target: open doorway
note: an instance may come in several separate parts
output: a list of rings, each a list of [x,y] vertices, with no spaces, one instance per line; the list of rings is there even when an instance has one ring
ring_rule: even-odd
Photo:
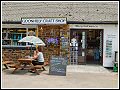
[[[91,31],[91,29],[87,31],[87,40],[86,45],[87,43],[86,52],[86,64],[102,64],[102,58],[103,54],[102,56],[103,47],[102,44],[103,46],[103,30],[99,29],[92,29]]]
[[[77,64],[102,64],[102,60],[103,52],[102,54],[103,50],[103,30],[101,29],[70,29],[70,43],[71,41],[74,37],[77,41],[77,45],[76,43],[78,49],[76,50],[77,54],[71,54],[72,55],[71,62],[72,63],[75,61],[77,61]],[[77,59],[75,60],[73,60],[73,59],[74,56],[74,59]],[[72,52],[74,51],[69,51]],[[71,50],[73,50],[72,48]],[[73,55],[77,55],[75,56]]]

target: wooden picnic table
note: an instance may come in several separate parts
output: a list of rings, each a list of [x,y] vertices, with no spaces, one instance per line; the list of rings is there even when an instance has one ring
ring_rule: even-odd
[[[21,68],[22,65],[24,65],[24,68],[23,66],[21,70],[25,68],[27,64],[28,65],[30,66],[29,69],[30,70],[31,69],[35,70],[36,73],[39,74],[35,67],[32,63],[32,61],[35,59],[29,58],[21,58],[17,60],[19,61],[18,62],[20,63],[16,64],[15,68],[12,73],[14,73],[17,69]]]

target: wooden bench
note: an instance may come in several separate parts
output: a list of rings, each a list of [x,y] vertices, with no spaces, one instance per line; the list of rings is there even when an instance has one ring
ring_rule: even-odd
[[[16,68],[17,66],[17,64],[13,63],[15,64],[10,64],[9,67],[12,68]]]
[[[45,69],[44,65],[35,65],[34,68],[37,69],[41,69],[41,67],[44,71]]]
[[[31,67],[32,71],[33,69],[39,76],[39,73],[37,69],[43,69],[43,71],[47,70],[45,68],[46,65],[48,65],[48,63],[44,63],[44,65],[36,65]],[[10,62],[12,63],[8,62],[4,62],[3,64],[4,64],[8,63],[6,64],[10,63],[8,66],[11,68],[19,68],[19,63]],[[15,71],[11,72],[14,73],[14,72]],[[22,65],[21,68],[22,70]],[[25,65],[25,67],[26,67],[26,66]]]
[[[2,64],[6,67],[4,68],[8,69],[8,64],[13,64],[15,62],[11,61],[2,61]]]
[[[37,69],[41,69],[42,67],[43,71],[47,70],[45,68],[46,64],[42,65],[35,65],[33,68],[33,69],[39,76],[39,73]]]

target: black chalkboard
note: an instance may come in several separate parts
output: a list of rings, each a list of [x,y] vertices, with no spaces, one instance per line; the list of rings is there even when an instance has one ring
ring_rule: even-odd
[[[51,75],[55,75],[66,76],[66,72],[67,62],[67,58],[62,57],[58,56],[52,56],[51,61],[50,59],[50,63],[49,74]]]

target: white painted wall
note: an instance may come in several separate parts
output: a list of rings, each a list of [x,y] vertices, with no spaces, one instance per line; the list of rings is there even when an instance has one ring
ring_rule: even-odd
[[[102,25],[103,29],[104,29],[103,42],[103,66],[106,67],[113,67],[114,63],[115,53],[115,51],[118,51],[119,46],[118,48],[119,44],[118,46],[119,42],[119,39],[118,41],[119,37],[118,34],[119,36],[118,29],[118,25],[114,25],[110,24],[112,25]],[[112,41],[111,54],[112,52],[111,57],[105,57],[107,56],[107,52],[106,54],[107,50],[106,50],[107,46],[108,46],[109,49],[109,45],[108,44],[106,47],[106,40],[111,40]]]

